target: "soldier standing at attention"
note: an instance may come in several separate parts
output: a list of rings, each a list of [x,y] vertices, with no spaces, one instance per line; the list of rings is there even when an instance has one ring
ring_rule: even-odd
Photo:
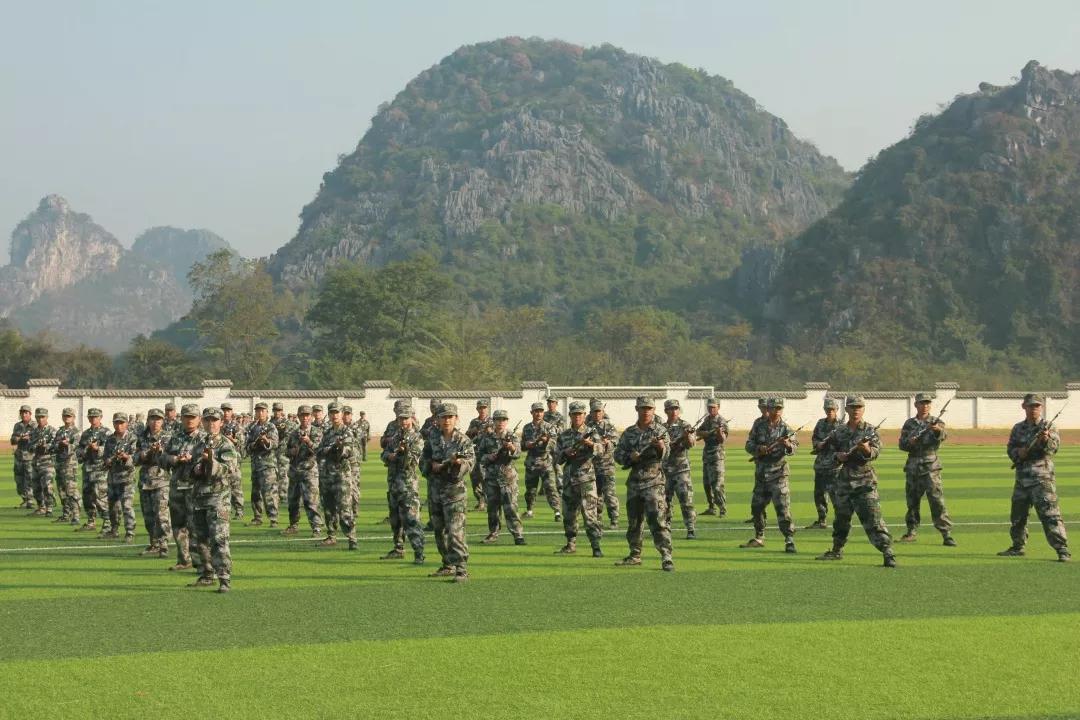
[[[341,408],[337,402],[331,402],[328,407],[330,424],[323,436],[317,451],[318,458],[324,463],[325,471],[324,485],[319,489],[324,503],[327,535],[320,544],[324,546],[336,545],[335,533],[339,524],[348,541],[349,550],[355,550],[357,546],[354,518],[352,512],[351,460],[354,450],[354,439],[351,429],[343,422]]]
[[[814,466],[814,502],[818,518],[806,529],[827,529],[828,502],[833,493],[832,486],[838,472],[838,467],[835,456],[835,451],[830,448],[827,441],[837,430],[841,424],[838,418],[839,402],[833,398],[826,398],[823,405],[826,416],[818,420],[812,433],[812,445],[811,454],[815,455]]]
[[[169,474],[161,464],[161,458],[170,437],[162,430],[165,419],[163,410],[154,408],[147,412],[147,426],[138,438],[134,460],[139,469],[140,505],[149,543],[140,555],[160,558],[169,557],[168,538],[170,533],[169,500]]]
[[[204,410],[202,442],[197,447],[192,459],[194,483],[192,491],[192,529],[200,560],[200,575],[189,587],[213,586],[215,575],[219,584],[218,593],[228,593],[231,588],[230,513],[231,496],[230,479],[238,473],[239,455],[230,440],[221,433],[222,410],[210,406]]]
[[[526,489],[525,494],[526,506],[525,519],[531,519],[534,515],[533,509],[538,488],[542,487],[550,507],[555,512],[555,521],[560,521],[562,517],[554,476],[552,453],[558,432],[554,426],[543,420],[544,410],[543,403],[537,402],[531,405],[530,413],[533,420],[522,429],[522,445],[526,452],[525,467],[525,477]]]
[[[481,399],[476,402],[477,416],[471,420],[465,434],[476,446],[480,441],[481,437],[492,432],[493,422],[489,415],[489,400]],[[486,484],[482,463],[478,461],[471,472],[470,478],[473,492],[476,502],[475,510],[482,511],[487,509],[486,498]],[[496,508],[496,519],[498,511]]]
[[[1023,407],[1026,417],[1012,428],[1007,445],[1007,454],[1014,464],[1015,480],[1011,504],[1011,547],[997,554],[1001,556],[1024,556],[1028,536],[1027,525],[1030,508],[1034,506],[1049,545],[1057,552],[1059,562],[1071,561],[1066,532],[1058,502],[1053,457],[1060,447],[1060,438],[1057,431],[1043,419],[1044,396],[1031,393],[1024,396]]]
[[[664,571],[673,571],[672,548],[664,491],[662,464],[669,452],[669,439],[665,427],[655,419],[655,404],[651,397],[637,397],[635,406],[638,416],[637,422],[622,433],[614,454],[615,461],[630,471],[627,481],[627,511],[628,525],[626,536],[629,547],[629,555],[615,565],[622,566],[637,566],[641,564],[643,522],[648,521],[654,544],[661,556],[661,566]]]
[[[565,511],[563,522],[566,543],[556,554],[568,555],[576,553],[577,516],[581,512],[594,558],[603,557],[600,544],[603,530],[599,517],[599,500],[596,489],[594,456],[602,439],[596,427],[585,422],[585,403],[575,401],[569,404],[570,427],[558,435],[555,450],[555,462],[564,466],[564,483],[562,495]]]
[[[669,453],[662,465],[665,482],[665,503],[667,507],[666,521],[670,527],[672,499],[678,497],[685,527],[687,532],[686,540],[696,540],[696,514],[693,502],[693,491],[690,473],[689,449],[695,442],[693,427],[680,417],[681,407],[678,399],[665,400],[664,408],[667,419],[665,425],[670,441]]]
[[[861,396],[847,396],[845,403],[847,420],[828,441],[827,448],[836,451],[836,461],[842,465],[834,483],[834,503],[833,548],[816,558],[820,560],[841,560],[850,530],[852,514],[857,514],[870,541],[883,555],[884,567],[895,568],[896,562],[891,537],[881,515],[876,473],[871,463],[880,456],[880,439],[875,428],[863,420],[865,401]]]
[[[564,430],[566,426],[565,418],[558,410],[558,406],[559,402],[557,398],[550,395],[547,398],[547,410],[543,416],[544,421],[552,425],[555,429],[556,435]],[[555,484],[558,494],[562,492],[561,467],[556,463],[553,470],[555,478]]]
[[[291,433],[287,441],[286,453],[290,460],[288,505],[289,513],[289,525],[282,533],[286,535],[296,534],[298,527],[301,498],[302,500],[312,532],[312,537],[319,537],[322,532],[322,518],[319,508],[319,481],[316,452],[321,442],[323,433],[321,428],[312,424],[312,407],[303,404],[298,409],[299,424]]]
[[[946,437],[944,425],[940,418],[930,416],[932,397],[929,393],[918,393],[915,399],[916,415],[905,422],[902,428],[898,447],[909,454],[904,468],[906,477],[905,490],[907,505],[905,534],[900,538],[900,542],[915,542],[921,519],[920,507],[923,495],[927,498],[934,527],[941,533],[944,546],[957,546],[951,535],[952,523],[944,502],[941,475],[942,466],[938,457],[938,449]]]
[[[514,539],[514,545],[525,545],[526,541],[522,533],[522,527],[518,512],[518,478],[515,463],[521,452],[521,446],[516,435],[507,429],[508,413],[501,409],[492,414],[493,424],[491,432],[481,434],[476,449],[477,463],[483,467],[485,495],[489,534],[483,539],[482,544],[494,544],[497,540],[500,528],[500,508],[506,519],[507,527]]]
[[[726,517],[726,501],[725,470],[726,452],[725,445],[728,434],[728,423],[719,415],[719,403],[714,397],[707,400],[707,414],[696,432],[697,437],[703,441],[702,462],[704,491],[709,507],[701,514],[708,515],[715,515],[721,518]]]
[[[234,414],[231,403],[225,402],[219,406],[222,414],[221,432],[232,444],[237,453],[238,460],[235,466],[235,475],[229,479],[230,493],[230,500],[234,519],[242,519],[244,515],[244,498],[242,482],[241,462],[243,458],[244,436],[242,426]]]
[[[419,463],[424,447],[423,439],[414,426],[415,421],[411,406],[402,403],[395,408],[396,422],[394,429],[383,435],[381,457],[387,468],[388,500],[394,548],[380,559],[404,559],[404,541],[407,537],[414,551],[414,564],[421,565],[425,562],[424,548],[425,542],[423,530],[419,518],[420,501],[419,496]]]
[[[107,497],[107,471],[104,464],[104,447],[108,434],[102,423],[102,411],[97,408],[90,408],[87,413],[89,427],[80,435],[76,452],[77,458],[82,464],[82,488],[83,508],[86,512],[87,522],[77,531],[92,531],[96,529],[96,517],[102,517],[103,532],[107,532],[111,529],[109,523]]]
[[[80,516],[80,489],[77,451],[80,433],[74,423],[75,412],[71,407],[62,409],[63,425],[58,429],[54,437],[52,450],[56,459],[55,464],[56,479],[59,495],[63,504],[61,516],[55,522],[66,521],[78,527]]]
[[[782,418],[784,399],[779,396],[767,400],[768,418],[766,422],[756,423],[745,444],[745,450],[754,458],[756,469],[751,505],[755,534],[754,538],[739,546],[743,548],[758,548],[764,546],[765,517],[764,510],[771,501],[776,509],[778,526],[785,540],[785,553],[795,553],[794,530],[790,514],[790,488],[789,484],[790,468],[786,458],[793,454],[798,444],[795,434]]]
[[[604,404],[598,399],[592,398],[589,404],[590,411],[587,422],[598,434],[601,440],[592,459],[596,478],[596,488],[602,507],[606,507],[609,523],[609,529],[617,529],[620,507],[616,486],[615,463],[613,453],[619,435],[614,425],[608,420]],[[598,510],[598,518],[603,516]]]
[[[133,507],[135,462],[138,446],[138,438],[128,428],[128,416],[122,412],[116,412],[113,417],[114,432],[107,438],[104,451],[104,462],[108,472],[108,498],[111,533],[103,534],[103,538],[117,538],[122,516],[125,533],[123,541],[126,545],[133,543],[136,522]]]
[[[55,456],[53,452],[53,442],[56,430],[48,424],[48,409],[38,407],[35,411],[36,424],[30,431],[29,445],[33,455],[32,472],[34,494],[38,507],[34,514],[39,515],[51,516],[55,501],[53,490],[55,474]]]
[[[476,460],[474,446],[464,433],[457,429],[457,406],[452,403],[443,403],[438,410],[438,427],[430,436],[422,454],[422,466],[426,471],[433,491],[429,499],[429,507],[442,560],[441,566],[432,576],[451,576],[454,582],[465,582],[468,578],[467,563],[469,555],[465,532],[466,518],[466,496],[465,479]]]
[[[759,417],[755,419],[751,427],[750,434],[753,434],[760,424],[765,423],[767,424],[769,419],[768,403],[771,398],[763,396],[758,398],[757,405],[760,412]],[[755,457],[755,485],[760,477],[760,466]],[[752,524],[756,521],[751,513],[751,517],[743,522],[746,524]],[[767,521],[767,510],[763,510],[764,518]]]
[[[17,508],[30,509],[34,508],[32,501],[34,497],[33,489],[32,470],[33,452],[30,448],[29,442],[33,424],[31,407],[23,404],[20,408],[20,420],[14,425],[10,443],[13,449],[14,467],[14,477],[17,493],[21,501]]]
[[[189,403],[181,407],[181,431],[169,437],[163,454],[160,459],[161,465],[170,471],[169,494],[169,520],[177,551],[177,562],[168,569],[171,571],[180,571],[192,568],[191,550],[194,544],[192,532],[192,489],[194,485],[194,458],[204,438],[200,423],[200,412],[197,404]]]
[[[367,462],[366,451],[371,435],[370,422],[366,418],[366,412],[361,409],[357,411],[358,418],[355,422],[355,429],[357,433],[361,453],[360,462]]]
[[[255,405],[255,420],[247,426],[244,444],[251,464],[251,500],[253,517],[249,525],[260,526],[263,522],[262,518],[265,511],[271,528],[277,528],[279,487],[278,460],[279,428],[269,420],[268,406],[266,402],[260,402]]]

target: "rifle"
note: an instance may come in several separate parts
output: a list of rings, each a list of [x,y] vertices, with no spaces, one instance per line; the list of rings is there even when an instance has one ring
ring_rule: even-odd
[[[688,449],[691,446],[690,439],[696,434],[697,428],[704,420],[708,415],[706,414],[693,425],[679,435],[677,439],[671,439],[671,448],[675,450],[678,445]]]
[[[945,413],[953,398],[950,398],[945,404],[936,418],[931,418],[932,422],[926,422],[922,423],[918,431],[908,438],[908,444],[918,441],[933,424],[936,424]]]
[[[868,440],[871,436],[877,432],[877,431],[885,421],[884,417],[878,424],[873,427],[869,433],[865,432],[861,434],[858,438],[845,453],[849,460],[851,455],[859,445]],[[846,464],[847,460],[845,460],[842,464]]]
[[[759,459],[775,451],[777,445],[778,445],[785,440],[796,437],[799,432],[806,427],[809,423],[805,423],[793,431],[792,431],[781,436],[770,443],[762,453],[752,456],[748,460],[748,462],[755,462]]]
[[[811,454],[818,454],[819,452],[817,445],[826,445],[845,424],[838,420],[836,426],[818,443],[814,444],[814,447],[810,450]]]
[[[1039,425],[1039,431],[1027,446],[1024,461],[1026,461],[1031,452],[1040,442],[1040,436],[1042,432],[1050,430],[1068,403],[1066,402],[1049,422],[1042,421]],[[1016,469],[1020,461],[1011,463],[1011,469]]]

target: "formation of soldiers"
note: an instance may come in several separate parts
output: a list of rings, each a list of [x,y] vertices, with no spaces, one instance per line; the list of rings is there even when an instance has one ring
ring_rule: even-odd
[[[370,437],[370,423],[348,405],[302,405],[288,417],[282,404],[259,402],[252,417],[236,417],[230,404],[200,409],[195,403],[149,410],[145,421],[115,412],[109,433],[98,408],[87,411],[88,428],[78,431],[72,408],[62,410],[62,426],[52,427],[47,409],[22,406],[11,436],[20,506],[104,538],[134,543],[136,486],[147,540],[143,556],[169,558],[171,537],[177,553],[170,571],[197,570],[194,585],[231,590],[230,521],[245,517],[240,460],[250,459],[250,525],[278,527],[280,508],[288,508],[287,536],[298,533],[302,505],[311,534],[323,546],[334,546],[341,534],[355,551],[360,470]],[[531,420],[510,430],[508,414],[478,400],[476,417],[461,431],[456,404],[432,398],[429,416],[419,425],[411,404],[400,400],[379,444],[387,475],[386,499],[394,546],[381,559],[404,559],[407,539],[417,565],[425,564],[425,526],[421,525],[420,479],[424,478],[427,513],[441,563],[431,576],[467,581],[469,552],[465,531],[469,491],[488,518],[484,544],[496,543],[504,525],[516,545],[526,545],[522,520],[533,518],[536,498],[541,493],[563,528],[566,541],[556,554],[576,554],[578,528],[583,525],[594,557],[601,558],[604,529],[617,529],[624,509],[628,555],[615,564],[625,567],[642,564],[642,532],[647,524],[664,571],[674,570],[671,529],[673,503],[678,500],[687,540],[697,539],[690,450],[700,441],[707,515],[726,516],[725,467],[729,422],[720,416],[718,401],[709,399],[706,414],[692,425],[682,418],[679,400],[666,400],[662,422],[650,397],[636,399],[637,421],[619,434],[599,400],[570,402],[568,419],[559,414],[555,397],[531,406]],[[846,397],[841,420],[839,401],[829,398],[811,434],[816,520],[805,529],[827,529],[828,505],[833,505],[832,547],[817,559],[841,560],[855,514],[886,567],[897,566],[892,537],[882,517],[874,463],[882,451],[878,428],[863,419],[865,403],[861,396]],[[1056,492],[1053,458],[1061,443],[1056,429],[1042,417],[1044,397],[1028,393],[1023,402],[1025,418],[1012,428],[1006,450],[1015,470],[1009,547],[998,555],[1021,556],[1026,551],[1028,514],[1034,506],[1047,540],[1063,562],[1071,559]],[[790,457],[799,449],[798,432],[783,420],[784,398],[764,396],[743,448],[755,466],[750,521],[755,533],[741,548],[764,548],[768,504],[772,504],[786,553],[797,553],[790,503]],[[924,496],[944,546],[957,546],[942,490],[942,467],[937,451],[947,436],[941,415],[931,415],[932,396],[920,392],[915,399],[916,414],[902,426],[898,447],[909,455],[905,464],[906,530],[899,542],[917,542]],[[615,464],[629,471],[623,507],[615,489]],[[520,514],[517,461],[524,454],[526,510]]]

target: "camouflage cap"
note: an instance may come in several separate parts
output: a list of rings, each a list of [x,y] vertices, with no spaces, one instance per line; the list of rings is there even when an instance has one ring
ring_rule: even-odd
[[[227,410],[233,410],[233,405],[229,402],[222,402],[220,405],[220,410],[224,411]]]
[[[825,411],[832,410],[839,410],[840,405],[838,400],[830,397],[825,399],[823,406]]]
[[[87,418],[100,417],[103,415],[101,409],[97,408],[90,408],[87,413]]]
[[[35,417],[48,417],[49,413],[48,408],[40,407],[35,409],[34,413]]]
[[[1025,406],[1045,405],[1045,398],[1043,394],[1037,393],[1028,393],[1024,395],[1023,404]]]
[[[492,415],[492,420],[508,420],[509,416],[507,411],[502,409],[494,411]]]
[[[153,408],[147,412],[147,420],[151,419],[156,418],[164,419],[164,413],[161,409]]]
[[[531,404],[530,408],[530,412],[542,411],[546,410],[545,409],[544,403],[539,401]]]
[[[296,414],[297,416],[304,415],[312,415],[312,407],[308,405],[302,405],[298,407]]]
[[[664,410],[675,409],[681,409],[681,405],[679,399],[667,399],[664,403]]]
[[[284,411],[284,404],[280,402],[274,402],[272,405],[271,410],[275,412],[280,411]]]
[[[62,408],[62,417],[75,417],[76,414],[74,409],[69,407]]]
[[[848,395],[845,400],[845,407],[865,407],[865,399],[860,395]]]
[[[648,396],[638,396],[635,403],[635,409],[651,408],[655,408],[655,403],[652,397]]]
[[[366,413],[363,409],[359,409],[357,412],[357,414],[362,416],[366,415]]]
[[[413,411],[411,405],[400,405],[396,404],[395,411],[396,417],[400,418],[407,417],[412,417]]]
[[[269,410],[269,405],[263,401],[259,401],[254,407],[255,410]]]
[[[439,405],[437,411],[438,417],[457,416],[458,414],[458,410],[455,403],[447,402]]]
[[[32,408],[28,405],[24,405],[26,404],[20,406],[20,408],[19,412],[21,413],[28,412],[32,412]]]
[[[586,411],[586,406],[584,402],[578,401],[574,401],[569,404],[568,412],[572,415],[577,414],[584,414]]]
[[[182,406],[181,415],[187,417],[197,417],[201,415],[198,405],[194,403],[187,403]]]
[[[203,409],[202,418],[205,420],[219,420],[223,417],[222,409],[210,406]]]
[[[432,413],[437,413],[442,403],[442,402],[439,398],[433,397],[429,400],[429,408]]]
[[[766,408],[768,404],[769,398],[765,396],[760,396],[757,400],[757,405],[759,409]]]
[[[934,398],[934,394],[924,392],[920,392],[915,395],[914,403],[917,404],[925,402],[931,402]]]
[[[353,409],[351,405],[345,404],[341,406],[341,409],[343,414],[351,414],[353,413]]]
[[[112,421],[114,423],[128,423],[128,417],[126,413],[122,412],[116,412],[113,414]]]
[[[488,400],[484,399],[479,399],[476,403],[476,409],[489,407],[490,404]]]
[[[784,408],[785,404],[785,398],[777,396],[775,397],[771,397],[768,399],[766,407],[769,409],[780,409]]]
[[[559,399],[555,396],[550,394],[546,397],[546,402],[549,403],[558,403]]]
[[[394,402],[394,408],[395,412],[402,407],[411,407],[410,401],[405,399],[399,399]]]
[[[176,408],[176,404],[173,402],[169,402],[165,404],[164,409],[166,411],[174,411],[178,408]]]
[[[603,410],[605,407],[604,403],[598,399],[594,398],[589,401],[589,411]]]
[[[338,402],[334,401],[329,403],[327,410],[330,413],[341,413],[341,406]]]
[[[714,397],[712,397],[707,400],[706,407],[719,407],[719,400]]]
[[[311,406],[312,413],[313,412],[319,412],[324,411],[324,406],[320,404],[315,404]]]

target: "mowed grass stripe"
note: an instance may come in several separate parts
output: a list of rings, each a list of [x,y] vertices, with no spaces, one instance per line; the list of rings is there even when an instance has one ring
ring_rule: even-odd
[[[822,717],[865,720],[900,718],[1074,717],[1080,710],[1077,686],[1065,679],[1080,676],[1080,656],[1072,645],[1080,619],[1075,613],[1036,617],[804,622],[690,626],[664,623],[650,627],[534,632],[508,638],[498,633],[469,637],[289,644],[247,649],[213,649],[201,652],[159,652],[86,660],[23,661],[3,663],[0,684],[5,692],[0,717],[34,717],[46,702],[50,718],[85,717],[89,708],[109,708],[109,718],[219,716],[258,717],[280,710],[308,717],[513,718],[564,717],[642,718],[691,717],[748,720],[782,717]],[[1045,684],[1018,670],[1017,657],[1053,658],[1053,677]],[[49,678],[47,700],[41,694],[45,678]]]

